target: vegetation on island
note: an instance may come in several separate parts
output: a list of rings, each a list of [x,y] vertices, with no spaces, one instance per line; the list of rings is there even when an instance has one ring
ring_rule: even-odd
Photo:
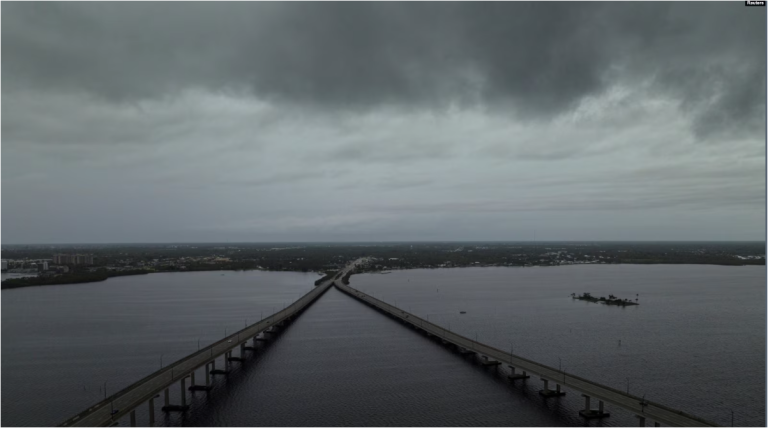
[[[111,277],[148,274],[154,271],[147,270],[110,271],[104,269],[93,272],[81,271],[66,274],[52,275],[45,275],[29,277],[13,278],[5,280],[0,283],[0,289],[7,289],[31,286],[56,285],[97,282],[103,281]]]
[[[634,302],[628,299],[621,299],[611,294],[607,297],[595,297],[590,294],[592,293],[585,292],[578,296],[574,293],[570,294],[573,299],[587,301],[595,303],[602,303],[608,305],[625,306],[638,305],[640,304],[636,302],[640,299],[636,297]]]
[[[345,285],[349,285],[349,280],[351,276],[354,272],[354,270],[351,270],[347,272],[342,279],[342,283]]]

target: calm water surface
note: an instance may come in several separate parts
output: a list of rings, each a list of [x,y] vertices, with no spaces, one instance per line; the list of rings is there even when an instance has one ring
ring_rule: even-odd
[[[552,268],[478,268],[398,271],[390,273],[353,276],[352,285],[389,303],[394,304],[468,337],[566,371],[691,413],[723,425],[730,425],[732,408],[736,425],[765,426],[766,351],[766,273],[764,267],[735,267],[688,265],[582,265]],[[570,293],[590,292],[594,295],[638,299],[640,305],[623,308],[596,304],[570,299]],[[567,400],[576,410],[582,402],[575,396]]]
[[[244,365],[234,365],[238,370],[218,380],[217,388],[211,394],[196,394],[192,401],[192,410],[183,417],[175,415],[164,420],[164,425],[175,426],[525,426],[556,426],[573,425],[579,422],[573,415],[562,414],[558,406],[544,407],[534,390],[514,390],[499,376],[446,350],[436,343],[363,305],[335,289],[330,289],[273,343]]]
[[[55,425],[103,398],[104,381],[109,395],[160,368],[160,363],[168,364],[197,350],[198,342],[203,347],[243,327],[246,320],[252,323],[293,301],[313,288],[317,274],[248,271],[244,272],[215,272],[167,273],[111,278],[103,282],[72,285],[21,288],[2,291],[2,424],[7,425]]]
[[[732,407],[738,425],[765,426],[765,268],[751,267],[618,265],[547,268],[484,268],[406,271],[352,276],[352,285],[467,336],[541,362],[619,388],[729,426]],[[191,399],[192,409],[185,415],[158,416],[165,426],[452,425],[585,425],[576,414],[583,400],[575,392],[558,401],[543,402],[536,393],[541,384],[532,378],[527,385],[508,386],[503,371],[497,373],[449,351],[332,288],[271,344],[262,347],[227,377],[217,377],[211,394],[196,392]],[[310,290],[317,274],[250,272],[197,272],[114,278],[102,283],[2,291],[2,422],[6,425],[53,425],[99,400],[106,380],[108,395],[159,368],[160,358],[169,363],[197,349],[198,336],[203,346],[243,326],[244,321],[253,322]],[[617,308],[575,301],[567,296],[587,291],[597,295],[639,296],[640,307]],[[612,417],[592,425],[620,426],[637,424],[630,415],[612,408]],[[147,422],[146,405],[137,411],[140,424]],[[173,387],[171,399],[178,401],[178,387]]]

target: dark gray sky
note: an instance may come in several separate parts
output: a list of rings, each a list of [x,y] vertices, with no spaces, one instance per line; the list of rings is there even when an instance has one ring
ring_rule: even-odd
[[[738,2],[676,3],[152,3],[2,3],[2,243],[221,241],[517,240],[559,240],[763,240],[765,235],[765,159],[766,35],[765,10]]]

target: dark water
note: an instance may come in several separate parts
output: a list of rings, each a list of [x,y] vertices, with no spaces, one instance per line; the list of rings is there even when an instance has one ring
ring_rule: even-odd
[[[166,365],[197,350],[199,338],[201,347],[223,338],[226,328],[230,333],[243,327],[246,319],[252,323],[293,301],[313,288],[317,274],[257,272],[221,272],[169,273],[112,278],[104,282],[61,286],[32,287],[2,291],[2,425],[55,425],[103,398],[104,381],[109,395],[160,368],[160,357]]]
[[[631,392],[729,426],[733,407],[737,425],[765,426],[765,272],[763,268],[699,266],[576,266],[572,267],[515,269],[495,268],[402,271],[386,275],[353,275],[351,284],[471,337],[507,350],[512,343],[515,353],[574,373],[625,390],[628,382]],[[426,425],[584,425],[575,413],[583,401],[574,393],[547,404],[536,395],[541,383],[532,378],[527,385],[510,387],[503,377],[453,353],[331,288],[272,344],[268,344],[227,377],[217,377],[211,394],[195,392],[187,415],[158,416],[162,425],[233,426]],[[2,421],[4,425],[53,425],[99,400],[104,379],[109,394],[159,368],[159,354],[168,363],[196,349],[198,335],[202,346],[242,326],[246,317],[253,321],[310,290],[316,275],[254,272],[234,273],[204,272],[116,278],[97,284],[2,291]],[[570,300],[570,292],[629,297],[639,292],[640,306],[621,309]],[[631,416],[611,408],[613,415],[601,423],[608,426],[636,425]],[[147,423],[146,405],[137,411],[139,423]],[[172,399],[177,402],[177,386],[172,388]]]
[[[764,267],[735,267],[684,265],[586,265],[551,268],[480,268],[398,271],[388,274],[353,276],[353,285],[389,303],[395,304],[463,335],[517,354],[612,387],[668,405],[723,425],[731,425],[731,409],[737,426],[765,426],[766,351],[766,275]],[[621,298],[638,298],[640,305],[623,308],[606,306],[570,299],[573,293],[591,292],[595,296],[616,295]],[[568,401],[573,411],[582,403],[574,397]]]
[[[330,289],[273,343],[238,371],[230,374],[210,395],[200,394],[193,399],[193,408],[183,420],[177,417],[166,420],[167,425],[224,426],[462,426],[558,426],[574,424],[575,419],[562,415],[555,409],[542,407],[539,398],[531,390],[524,394],[509,388],[507,384],[480,366],[447,351],[439,345],[389,319],[334,289]]]

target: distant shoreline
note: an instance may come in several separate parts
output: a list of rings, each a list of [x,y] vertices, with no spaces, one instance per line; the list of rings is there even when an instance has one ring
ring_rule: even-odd
[[[108,272],[105,276],[102,272],[91,274],[90,273],[79,275],[61,275],[53,277],[39,277],[9,278],[0,282],[0,290],[5,290],[30,287],[47,286],[84,284],[96,282],[102,282],[114,277],[155,274],[160,273],[181,273],[204,272],[222,272],[227,271],[231,272],[242,271],[284,272],[310,273],[301,271],[288,271],[268,270],[255,268],[253,269],[218,269],[196,270],[186,270],[178,271],[170,270],[166,271],[144,270],[116,271]]]
[[[251,269],[230,269],[180,270],[155,271],[143,270],[121,271],[108,271],[106,275],[102,273],[75,275],[61,275],[54,277],[41,277],[37,276],[16,278],[9,278],[0,282],[0,290],[6,290],[29,287],[86,284],[96,282],[103,282],[110,278],[123,276],[146,275],[160,273],[222,272],[227,271],[233,272],[242,271],[284,272],[309,273],[301,270],[271,270],[255,268]],[[765,266],[765,264],[728,264],[706,263],[580,263],[578,264],[551,265],[512,266],[498,265],[472,266],[415,267],[404,269],[389,269],[385,271],[368,271],[356,272],[352,274],[389,274],[396,271],[401,271],[421,269],[432,269],[488,268],[492,267],[501,268],[548,268],[576,266],[642,265],[674,265],[707,266],[739,267],[752,266]],[[321,280],[326,279],[322,276]]]

